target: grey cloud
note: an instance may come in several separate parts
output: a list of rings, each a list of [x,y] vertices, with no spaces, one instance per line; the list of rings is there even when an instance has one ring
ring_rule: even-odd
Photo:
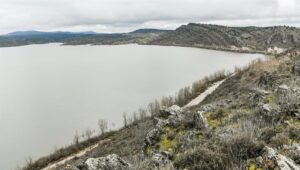
[[[265,25],[288,24],[297,26],[300,15],[299,9],[300,3],[298,0],[83,0],[10,0],[0,0],[0,33],[8,32],[18,30],[34,29],[43,30],[73,30],[77,31],[84,30],[92,30],[102,32],[120,32],[127,31],[141,27],[170,28],[174,28],[181,24],[192,22],[200,22],[233,25]]]

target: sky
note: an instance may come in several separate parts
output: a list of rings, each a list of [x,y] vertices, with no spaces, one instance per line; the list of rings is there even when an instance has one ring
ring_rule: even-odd
[[[90,31],[110,33],[117,32],[128,32],[140,28],[174,29],[183,24],[191,23],[189,22],[216,24],[231,26],[259,26],[286,25],[300,27],[300,0],[0,0],[0,34],[16,31],[32,30],[47,31]]]

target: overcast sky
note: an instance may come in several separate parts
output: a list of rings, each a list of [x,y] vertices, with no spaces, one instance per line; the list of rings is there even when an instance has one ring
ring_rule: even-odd
[[[220,24],[232,26],[241,26],[254,25],[258,26],[281,25],[300,26],[300,0],[0,0],[0,34],[19,30],[64,31],[85,31],[108,32],[124,32],[131,31],[138,28],[150,28],[173,29],[183,24],[191,22]]]

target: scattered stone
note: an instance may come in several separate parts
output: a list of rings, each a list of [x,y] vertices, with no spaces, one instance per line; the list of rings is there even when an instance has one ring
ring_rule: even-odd
[[[160,168],[165,166],[165,165],[170,163],[170,161],[167,157],[160,153],[156,153],[151,157],[151,161],[150,166],[154,169],[162,169]]]
[[[129,170],[129,166],[131,166],[117,155],[116,154],[112,154],[105,157],[93,158],[86,159],[88,160],[84,163],[87,165],[88,169],[89,170]]]
[[[280,85],[278,88],[278,90],[286,91],[290,89],[287,85],[283,84],[284,85]]]
[[[268,104],[264,104],[262,107],[263,111],[266,112],[271,112],[272,111],[272,107]]]
[[[208,122],[205,116],[204,117],[204,113],[203,111],[199,111],[195,113],[194,114],[193,119],[195,127],[198,129],[203,129],[208,127]]]
[[[266,117],[270,117],[270,118],[277,114],[278,114],[279,107],[277,106],[279,105],[271,104],[273,105],[268,104],[264,104],[260,103],[259,105],[258,103],[258,108],[260,109],[261,115]]]
[[[155,143],[159,140],[160,134],[163,132],[157,128],[156,128],[154,129],[153,129],[147,134],[146,139],[146,145],[151,145]]]
[[[263,163],[263,159],[262,156],[260,156],[256,158],[256,161],[261,164]]]

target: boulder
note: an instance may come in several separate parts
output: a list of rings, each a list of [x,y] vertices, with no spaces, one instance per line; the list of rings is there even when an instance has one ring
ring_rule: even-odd
[[[170,163],[170,160],[164,155],[160,153],[155,153],[151,158],[150,168],[151,166],[153,170],[154,169],[160,169],[166,165]]]
[[[292,67],[292,73],[295,75],[299,76],[300,74],[300,61],[296,61],[296,63],[295,61]]]
[[[274,162],[275,165],[273,166],[277,166],[279,169],[284,170],[300,170],[300,166],[296,164],[293,160],[279,153],[274,149],[266,146],[264,149],[264,155],[263,157],[267,160],[265,161],[270,161]]]
[[[258,107],[260,110],[261,115],[265,117],[271,118],[278,114],[279,107],[277,107],[279,106],[274,104],[272,105],[268,104],[264,104],[260,103],[259,105],[258,103]]]
[[[205,112],[201,111],[197,111],[199,112],[194,113],[193,118],[194,124],[197,129],[203,129],[208,127],[208,122],[205,116],[204,115]]]
[[[117,155],[116,154],[112,154],[105,157],[93,158],[86,159],[88,160],[84,163],[87,165],[88,170],[129,170],[129,166],[131,166]]]
[[[182,110],[179,106],[175,105],[172,106],[168,108],[162,108],[159,113],[159,116],[162,117],[167,118],[171,115],[176,116],[178,117],[182,115]]]
[[[162,132],[160,129],[156,128],[153,129],[149,132],[148,133],[146,136],[146,141],[144,142],[148,145],[151,145],[157,142],[158,141],[160,136]]]

